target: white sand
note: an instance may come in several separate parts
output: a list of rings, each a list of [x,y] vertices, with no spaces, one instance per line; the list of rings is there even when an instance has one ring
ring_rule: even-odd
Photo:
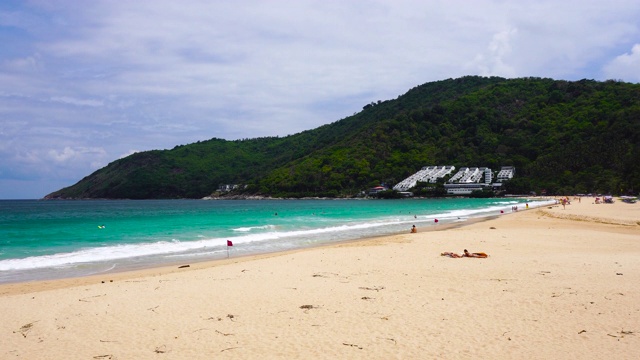
[[[0,359],[260,359],[265,358],[388,359],[636,359],[640,339],[640,204],[592,204],[593,200],[585,198],[570,205],[524,211],[459,228],[394,236],[306,250],[203,264],[89,278],[0,286]],[[490,254],[489,259],[454,259],[439,256],[442,251],[461,252],[465,248]]]

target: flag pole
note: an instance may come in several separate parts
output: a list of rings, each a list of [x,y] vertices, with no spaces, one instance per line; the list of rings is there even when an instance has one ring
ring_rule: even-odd
[[[227,258],[229,258],[229,247],[232,246],[233,246],[233,245],[232,241],[228,240],[226,242],[227,248],[226,246],[227,252]]]

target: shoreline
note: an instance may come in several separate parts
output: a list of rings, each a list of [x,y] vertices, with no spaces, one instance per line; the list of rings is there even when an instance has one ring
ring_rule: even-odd
[[[372,236],[364,238],[345,240],[334,242],[317,244],[299,248],[262,253],[257,253],[241,255],[235,257],[219,259],[186,262],[164,263],[136,268],[123,268],[116,270],[110,270],[103,273],[80,276],[74,276],[45,280],[20,281],[14,282],[0,283],[0,296],[22,294],[100,283],[108,283],[150,276],[156,276],[198,269],[208,269],[232,263],[239,263],[280,256],[284,256],[295,253],[356,243],[376,242],[381,239],[405,235],[409,231],[387,235]],[[464,222],[456,222],[425,227],[418,227],[419,233],[441,231],[468,226],[481,222],[490,221],[499,217],[499,214],[468,219]],[[510,215],[514,213],[506,213],[501,216]]]
[[[187,268],[160,268],[131,273],[76,279],[60,286],[45,281],[25,292],[8,292],[6,285],[0,286],[0,307],[6,309],[0,327],[0,358],[159,358],[342,358],[365,359],[411,358],[473,359],[542,359],[603,358],[632,359],[640,342],[640,240],[640,206],[620,203],[593,205],[583,199],[581,203],[533,208],[454,228],[394,235],[277,253],[195,264]],[[460,253],[463,249],[490,254],[486,259],[440,257],[445,250]]]
[[[104,262],[99,261],[87,262],[84,266],[81,262],[66,268],[59,263],[57,267],[47,268],[26,268],[22,272],[15,270],[0,271],[3,275],[0,281],[0,285],[34,282],[52,282],[57,280],[78,278],[92,276],[106,276],[110,274],[165,267],[169,267],[213,261],[225,260],[224,254],[220,253],[207,256],[199,256],[195,251],[189,256],[176,256],[175,258],[150,255],[140,257],[132,255],[128,258],[114,260],[110,263],[109,258],[103,258]],[[406,230],[396,225],[388,225],[389,229],[380,234],[360,234],[352,232],[349,236],[348,232],[333,239],[314,241],[306,241],[299,245],[302,249],[335,244],[352,241],[365,241],[369,237],[401,235]],[[428,222],[422,217],[415,220],[421,231],[427,231],[433,228],[442,229],[449,226],[462,226],[491,217],[498,216],[497,211],[487,211],[468,215],[457,220],[453,218],[440,218],[440,222],[433,223],[433,219]],[[232,248],[233,257],[261,255],[297,248],[293,246],[281,249],[260,248],[260,242],[256,242],[258,248],[254,249],[240,247],[237,252]],[[545,206],[540,202],[549,199],[534,199],[535,207]],[[306,238],[306,234],[299,234],[298,238],[302,240]],[[505,208],[503,216],[512,213]],[[405,219],[407,221],[411,224],[411,220]],[[25,261],[32,258],[26,257]]]

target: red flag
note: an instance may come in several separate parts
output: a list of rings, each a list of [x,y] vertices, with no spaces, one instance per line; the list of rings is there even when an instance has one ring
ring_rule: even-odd
[[[227,246],[230,247],[228,246],[233,246],[233,245],[232,241],[228,240],[227,241]]]

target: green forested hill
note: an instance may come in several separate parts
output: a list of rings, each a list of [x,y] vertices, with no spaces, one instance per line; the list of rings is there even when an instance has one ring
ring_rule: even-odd
[[[46,198],[200,198],[210,194],[222,183],[248,184],[245,193],[275,196],[349,196],[382,182],[393,185],[425,165],[487,166],[496,170],[505,165],[516,165],[517,176],[508,187],[514,192],[537,191],[544,189],[549,193],[600,192],[620,193],[639,190],[640,184],[640,85],[613,81],[601,82],[586,80],[574,82],[535,78],[513,79],[473,77],[463,77],[424,84],[414,88],[396,99],[368,104],[360,113],[324,126],[286,137],[275,137],[230,141],[215,139],[177,147],[171,150],[141,152],[116,161],[86,177],[75,185],[50,194]]]

